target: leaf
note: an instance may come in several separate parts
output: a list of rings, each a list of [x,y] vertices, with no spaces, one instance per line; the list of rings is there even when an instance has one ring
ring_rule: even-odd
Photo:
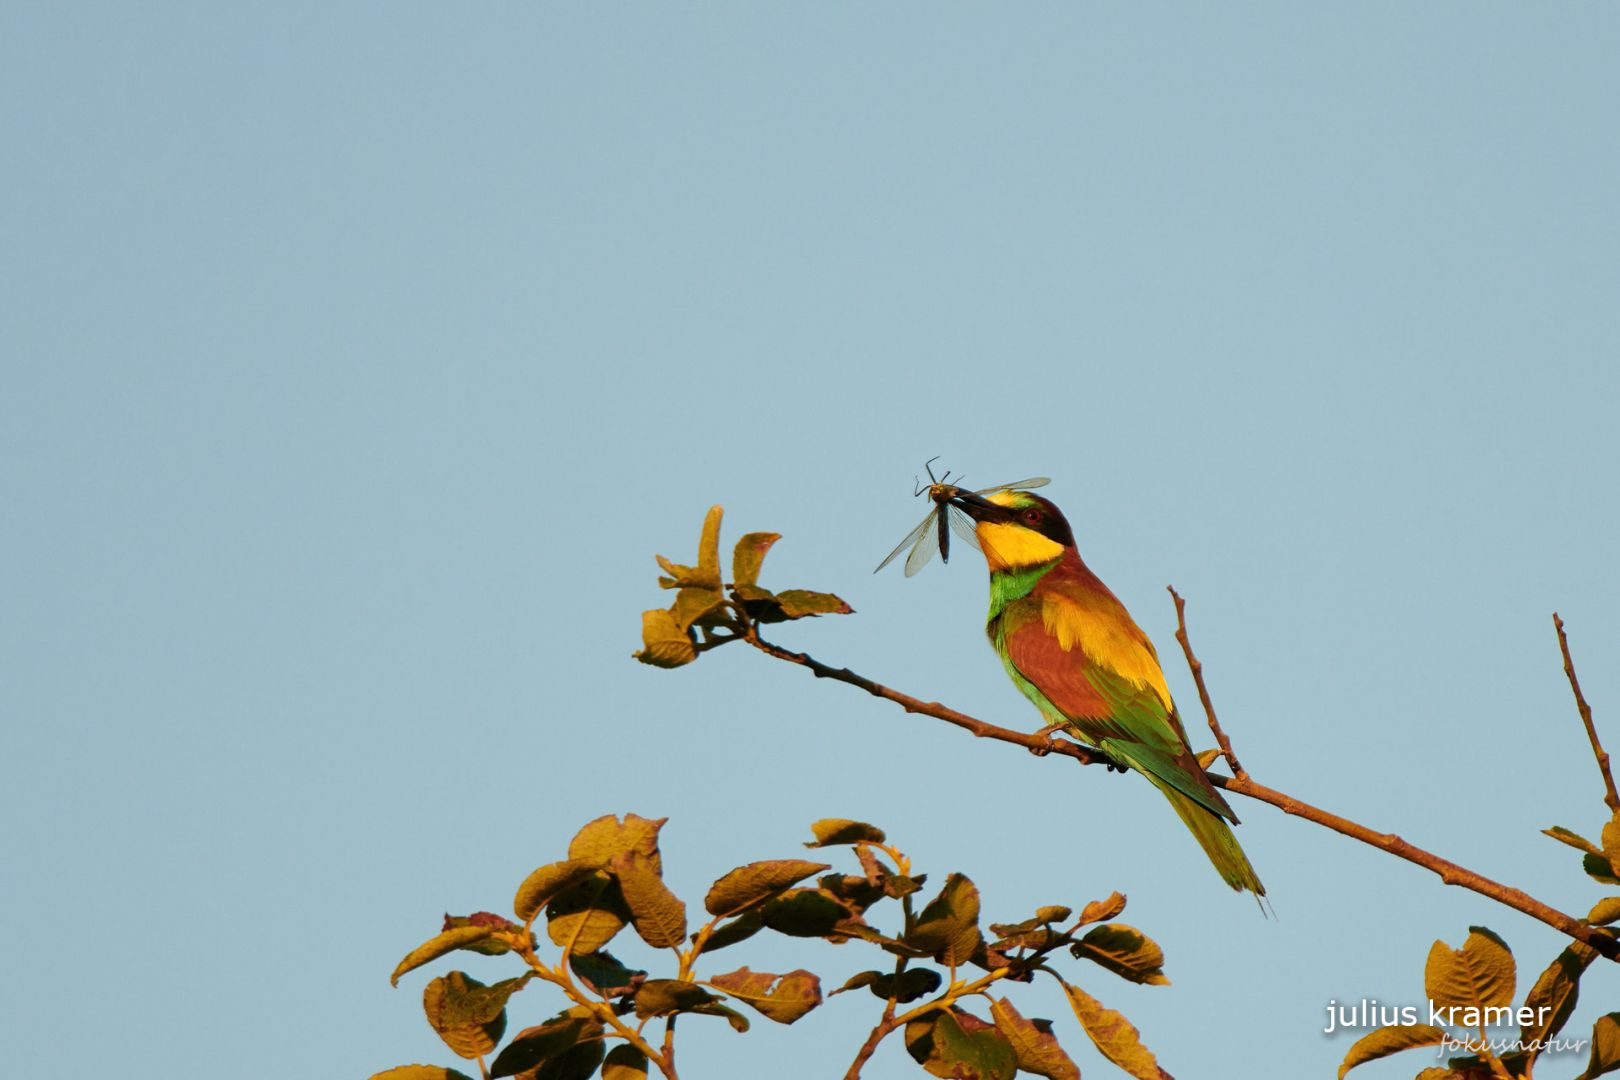
[[[908,1023],[905,1028],[904,1038],[908,1052],[930,1075],[957,1080],[1009,1080],[1017,1073],[1018,1063],[1014,1048],[996,1027],[961,1010],[952,1008],[929,1013]]]
[[[1080,925],[1087,925],[1097,922],[1104,922],[1121,914],[1126,905],[1126,896],[1116,891],[1103,900],[1089,902],[1082,910],[1080,918]]]
[[[460,1071],[439,1066],[414,1064],[393,1068],[373,1075],[369,1080],[473,1080]]]
[[[1592,926],[1607,925],[1620,919],[1620,897],[1608,897],[1598,902],[1591,910],[1586,921]]]
[[[472,1059],[491,1052],[505,1031],[505,1006],[511,995],[527,983],[529,975],[507,980],[488,986],[458,970],[434,979],[424,987],[423,1008],[430,1024],[449,1048],[463,1058]]]
[[[835,594],[796,589],[776,593],[776,601],[780,606],[783,617],[788,620],[828,614],[851,614],[855,610]]]
[[[489,912],[477,912],[466,916],[454,916],[446,913],[441,932],[471,926],[487,927],[495,934],[520,934],[521,926],[499,915]],[[502,955],[512,950],[511,942],[501,937],[494,936],[483,941],[470,943],[463,948],[484,955]]]
[[[640,1019],[692,1011],[703,1005],[721,1000],[694,982],[674,979],[655,979],[646,981],[636,992],[634,998],[636,1016]]]
[[[697,654],[695,644],[671,611],[664,609],[643,611],[642,622],[643,649],[633,654],[634,658],[649,665],[665,668],[675,668],[695,661]]]
[[[785,935],[799,937],[825,937],[846,920],[853,918],[853,914],[833,896],[820,889],[801,888],[791,890],[766,902],[761,910],[765,926]]]
[[[1620,1012],[1612,1012],[1598,1018],[1594,1025],[1591,1038],[1592,1047],[1586,1071],[1582,1075],[1581,1080],[1590,1080],[1620,1067]]]
[[[1580,978],[1597,956],[1596,950],[1577,941],[1563,950],[1536,980],[1525,999],[1525,1007],[1534,1011],[1537,1018],[1521,1026],[1520,1044],[1525,1045],[1555,1037],[1567,1022],[1577,1003]],[[1542,1021],[1542,1009],[1550,1010]]]
[[[648,1073],[648,1058],[640,1051],[629,1044],[619,1044],[607,1053],[601,1072],[601,1080],[646,1080]]]
[[[458,949],[467,948],[473,944],[487,940],[494,933],[494,928],[487,926],[464,926],[442,932],[413,950],[398,963],[390,978],[391,985],[397,986],[400,976],[413,969]]]
[[[695,1014],[712,1015],[724,1017],[735,1032],[742,1033],[747,1032],[751,1026],[749,1020],[742,1014],[717,1001],[697,1006],[688,1011]]]
[[[668,818],[646,819],[632,813],[625,816],[622,822],[614,815],[609,814],[595,819],[583,826],[571,841],[568,850],[568,858],[588,861],[599,868],[606,868],[614,856],[624,853],[638,853],[648,856],[652,861],[652,872],[660,875],[662,870],[658,844],[658,834]]]
[[[935,961],[950,967],[957,967],[967,963],[982,944],[983,940],[978,928],[980,902],[978,891],[970,879],[960,873],[952,873],[939,893],[921,912],[913,929],[901,938],[904,943],[934,957]]]
[[[533,871],[519,887],[514,900],[514,913],[526,923],[534,919],[547,902],[559,893],[593,875],[598,866],[591,859],[570,859],[565,861],[548,864]]]
[[[524,1073],[520,1080],[577,1080],[589,1080],[603,1062],[605,1055],[605,1043],[601,1038],[579,1043],[546,1060],[535,1073]]]
[[[1163,973],[1164,953],[1156,943],[1134,927],[1117,923],[1096,926],[1070,948],[1076,958],[1089,959],[1132,982],[1149,985],[1168,985],[1170,981]]]
[[[1221,755],[1221,752],[1215,747],[1196,753],[1195,758],[1202,769],[1207,771]]]
[[[1543,833],[1568,845],[1589,854],[1602,855],[1601,849],[1596,845],[1568,829],[1560,826],[1557,826],[1542,830]]]
[[[1036,908],[1035,918],[1044,924],[1052,924],[1067,921],[1073,913],[1070,907],[1059,905],[1049,905]]]
[[[1116,1065],[1139,1080],[1165,1080],[1169,1076],[1158,1065],[1154,1056],[1141,1042],[1138,1030],[1119,1012],[1107,1008],[1080,988],[1059,979],[1069,999],[1072,1008],[1088,1036],[1100,1052]]]
[[[808,848],[814,848],[861,843],[883,843],[886,839],[885,831],[867,823],[850,819],[830,818],[816,821],[811,826],[816,841],[803,844]]]
[[[546,1063],[560,1058],[581,1044],[593,1044],[601,1048],[604,1030],[600,1022],[577,1007],[559,1014],[546,1022],[519,1032],[493,1061],[490,1070],[491,1080],[525,1073]]]
[[[1450,950],[1443,941],[1436,941],[1430,951],[1425,970],[1425,985],[1428,997],[1439,1008],[1478,1008],[1510,1006],[1513,1000],[1516,978],[1515,964],[1510,950],[1500,938],[1487,928],[1470,926],[1470,933],[1461,950]]]
[[[674,563],[660,555],[656,557],[660,567],[670,576],[660,579],[660,585],[666,588],[691,587],[719,588],[721,584],[718,559],[718,544],[720,527],[723,515],[723,508],[716,504],[707,511],[700,539],[697,567],[690,567]]]
[[[683,634],[693,625],[714,625],[726,621],[722,618],[713,618],[712,613],[723,604],[723,596],[718,588],[703,588],[690,587],[680,589],[675,602],[668,611]]]
[[[732,870],[716,881],[705,897],[704,906],[711,915],[722,916],[737,912],[759,901],[775,895],[815,874],[830,868],[828,864],[814,863],[803,860],[772,860],[751,863]]]
[[[763,972],[752,972],[745,966],[736,971],[710,978],[709,983],[747,1004],[768,1018],[783,1024],[791,1024],[822,1003],[819,978],[811,972],[801,969],[779,975]]]
[[[991,1002],[991,1013],[997,1027],[1014,1049],[1019,1070],[1054,1080],[1080,1080],[1080,1070],[1063,1050],[1052,1032],[1051,1022],[1044,1020],[1026,1020],[1006,997]]]
[[[1620,858],[1620,810],[1616,810],[1609,821],[1604,825],[1600,836],[1603,853],[1612,861]]]
[[[573,955],[593,953],[605,946],[630,920],[631,916],[617,882],[604,872],[597,871],[589,878],[560,893],[548,903],[546,910],[548,936],[555,945],[569,948]]]
[[[765,926],[763,916],[758,910],[752,910],[720,926],[709,936],[704,946],[704,953],[708,954],[750,938]]]
[[[764,558],[770,549],[781,537],[779,533],[755,532],[746,534],[735,544],[733,556],[733,583],[737,585],[756,585]]]
[[[637,932],[648,945],[654,948],[674,948],[684,943],[687,932],[685,905],[668,888],[654,869],[652,857],[634,851],[618,853],[613,858],[609,867],[618,880],[622,894],[631,914],[631,921]]]
[[[1583,860],[1583,867],[1586,873],[1595,880],[1605,884],[1620,884],[1620,875],[1616,872],[1614,864],[1601,854],[1587,854]]]
[[[571,957],[569,966],[575,976],[581,978],[593,991],[606,998],[617,997],[633,991],[646,979],[647,971],[632,970],[604,950],[589,954]]]
[[[1443,1029],[1425,1024],[1414,1024],[1383,1027],[1370,1032],[1356,1041],[1350,1048],[1340,1066],[1338,1073],[1340,1080],[1353,1068],[1361,1064],[1404,1050],[1417,1047],[1438,1045],[1447,1034]]]

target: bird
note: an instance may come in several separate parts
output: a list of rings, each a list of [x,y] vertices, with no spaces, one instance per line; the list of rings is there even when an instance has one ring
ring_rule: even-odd
[[[1231,828],[1239,819],[1208,778],[1191,749],[1152,642],[1113,593],[1081,559],[1068,521],[1053,502],[1024,490],[1004,490],[981,494],[958,490],[952,502],[970,516],[989,570],[990,602],[985,632],[1015,685],[1044,714],[1052,730],[1063,730],[1102,750],[1116,765],[1141,774],[1165,796],[1228,886],[1253,893],[1264,909],[1265,890]]]

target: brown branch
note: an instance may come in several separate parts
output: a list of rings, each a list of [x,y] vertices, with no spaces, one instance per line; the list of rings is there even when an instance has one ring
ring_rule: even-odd
[[[1583,721],[1598,765],[1603,777],[1606,790],[1605,801],[1611,812],[1620,811],[1620,797],[1611,771],[1609,754],[1603,749],[1596,731],[1591,710],[1582,693],[1573,664],[1564,625],[1559,615],[1555,611],[1553,618],[1563,659],[1563,667],[1575,698],[1578,710]]]
[[[1252,781],[1209,773],[1209,780],[1219,787],[1275,806],[1289,814],[1308,820],[1436,873],[1444,883],[1467,888],[1545,923],[1612,960],[1620,960],[1620,942],[1605,931],[1590,926],[1538,900],[1519,889],[1508,887],[1416,846],[1393,834],[1382,833]],[[751,628],[745,640],[765,654],[805,668],[818,677],[835,679],[902,706],[908,712],[931,716],[967,730],[976,736],[1021,746],[1039,755],[1052,754],[1072,758],[1082,764],[1110,764],[1109,758],[1094,749],[1064,740],[1050,740],[997,726],[935,703],[924,702],[859,675],[846,668],[836,669],[813,658],[766,642]]]
[[[1038,734],[1018,732],[993,725],[935,702],[924,702],[859,675],[846,668],[835,669],[804,653],[792,651],[767,642],[751,632],[745,639],[757,649],[775,658],[807,668],[818,678],[830,678],[856,687],[878,697],[900,705],[906,712],[931,716],[969,731],[977,737],[994,739],[1022,746],[1039,756],[1054,754],[1073,758],[1083,765],[1095,764],[1114,765],[1113,761],[1100,750],[1067,740],[1050,739]]]
[[[1203,677],[1203,665],[1194,655],[1188,635],[1185,618],[1185,601],[1172,585],[1167,587],[1175,603],[1178,625],[1175,637],[1181,646],[1194,679],[1207,720],[1223,756],[1237,779],[1247,781],[1248,774],[1236,757],[1228,737],[1218,722],[1211,698]]]

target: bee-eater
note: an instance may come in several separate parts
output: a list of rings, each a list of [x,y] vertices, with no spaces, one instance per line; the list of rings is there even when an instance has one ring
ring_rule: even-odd
[[[1143,774],[1168,800],[1231,888],[1264,896],[1264,889],[1227,822],[1239,821],[1195,759],[1168,689],[1154,647],[1120,601],[1081,560],[1068,522],[1052,502],[1019,489],[981,495],[960,491],[952,501],[970,515],[990,573],[990,604],[986,632],[1014,683],[1054,725],[1103,750],[1114,762]]]

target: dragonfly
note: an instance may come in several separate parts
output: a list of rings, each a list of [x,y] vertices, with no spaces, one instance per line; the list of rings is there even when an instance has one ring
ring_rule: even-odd
[[[953,530],[961,540],[976,550],[980,548],[972,519],[950,501],[959,495],[969,493],[980,496],[1005,490],[1038,488],[1051,482],[1047,477],[1034,477],[967,492],[960,485],[960,475],[957,484],[951,484],[949,470],[936,479],[931,468],[936,456],[924,464],[931,484],[924,486],[918,480],[914,496],[926,495],[934,504],[933,509],[877,566],[873,573],[880,571],[910,546],[910,551],[904,563],[905,577],[913,576],[929,562],[936,549],[945,563],[949,560],[950,534]]]

